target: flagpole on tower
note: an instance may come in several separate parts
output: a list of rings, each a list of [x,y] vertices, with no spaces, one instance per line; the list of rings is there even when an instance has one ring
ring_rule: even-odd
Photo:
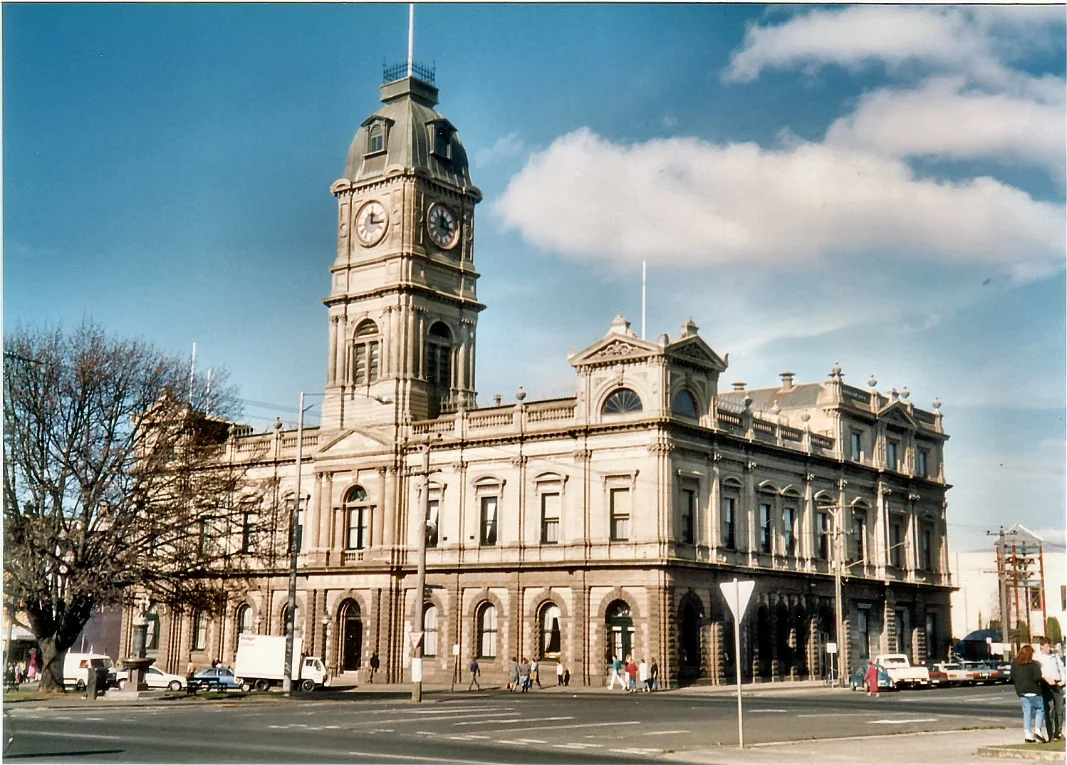
[[[414,36],[414,3],[409,3],[409,17],[408,40],[407,77],[411,77],[413,73],[413,66],[414,62],[413,58]]]

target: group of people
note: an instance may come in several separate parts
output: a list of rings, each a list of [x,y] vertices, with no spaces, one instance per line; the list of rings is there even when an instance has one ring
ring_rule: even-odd
[[[659,674],[659,668],[656,659],[652,658],[650,663],[642,658],[639,662],[635,662],[634,657],[627,655],[624,660],[615,655],[612,659],[611,668],[611,676],[608,686],[609,690],[613,689],[617,680],[622,689],[631,693],[640,692],[653,692],[659,690],[658,678]]]
[[[1012,682],[1021,704],[1023,720],[1025,742],[1043,742],[1063,739],[1065,681],[1067,677],[1063,660],[1054,652],[1051,642],[1045,637],[1037,637],[1032,643],[1021,648],[1011,667]]]
[[[540,675],[540,663],[535,659],[530,660],[523,656],[520,662],[514,655],[508,665],[508,678],[507,691],[512,692],[517,690],[524,693],[530,690],[535,683],[538,688],[543,688]],[[570,672],[564,666],[562,662],[557,662],[556,667],[556,686],[569,686]],[[472,681],[472,687],[475,681],[475,660],[471,662]]]
[[[16,688],[21,684],[25,682],[33,682],[36,678],[36,665],[31,661],[28,666],[24,660],[19,662],[9,662],[5,668],[4,679],[5,685]]]

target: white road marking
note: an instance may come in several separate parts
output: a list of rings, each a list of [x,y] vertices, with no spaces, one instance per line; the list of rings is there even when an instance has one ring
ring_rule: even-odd
[[[662,752],[660,749],[632,747],[630,748],[613,749],[609,750],[616,753],[632,754],[645,755],[658,754]]]
[[[120,740],[121,736],[98,734],[74,733],[69,733],[50,731],[28,731],[18,730],[17,736],[42,736],[83,739],[114,740]]]
[[[547,743],[547,741],[539,739],[523,738],[518,738],[513,740],[517,743],[532,744],[543,744]]]
[[[449,740],[457,740],[461,741],[478,740],[490,739],[490,736],[474,734],[465,734],[461,735],[456,735],[448,736]]]
[[[573,749],[580,750],[590,748],[602,748],[603,745],[599,744],[585,743],[568,743],[566,744],[559,744],[553,745],[554,748]]]
[[[554,717],[531,718],[524,718],[518,717],[511,719],[492,719],[454,723],[453,726],[463,726],[489,724],[497,724],[519,722],[529,722],[552,721],[573,720],[574,716],[552,716]]]
[[[650,736],[665,735],[686,734],[691,732],[688,730],[668,730],[666,731],[658,731],[648,732],[642,735]]]
[[[545,729],[556,730],[583,728],[609,727],[631,725],[638,725],[645,724],[641,721],[622,721],[618,722],[592,723],[585,724],[533,726],[527,728],[523,728],[524,731],[528,731]],[[493,721],[496,722],[508,722],[506,721]]]
[[[868,721],[868,724],[903,724],[927,722],[933,722],[937,721],[937,718],[910,718],[908,719],[899,719],[895,720],[885,719]]]
[[[480,760],[470,760],[451,758],[447,758],[439,756],[430,757],[426,756],[402,755],[374,752],[370,752],[365,751],[352,751],[348,752],[349,755],[363,757],[369,757],[373,760],[382,759],[398,759],[408,761],[422,761],[436,763],[457,763],[473,765],[484,765],[484,761]]]
[[[769,713],[786,713],[790,711],[786,709],[749,709],[748,714]]]

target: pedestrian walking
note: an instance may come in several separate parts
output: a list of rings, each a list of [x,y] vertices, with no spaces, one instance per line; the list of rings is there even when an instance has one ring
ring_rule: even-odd
[[[377,653],[373,652],[369,661],[370,672],[369,679],[369,683],[373,683],[376,674],[380,668],[380,660]]]
[[[873,696],[879,699],[879,669],[872,660],[868,660],[868,664],[864,678],[864,682],[867,686],[867,697]]]
[[[659,685],[658,681],[659,673],[659,667],[655,658],[652,658],[650,669],[650,681],[651,689],[654,693],[659,690]]]
[[[481,688],[479,680],[480,670],[480,666],[475,656],[471,661],[469,667],[471,677],[471,681],[468,687],[468,691],[471,691],[476,684],[480,692]]]
[[[522,693],[526,693],[529,689],[530,685],[530,678],[531,666],[526,657],[523,657],[521,662],[519,665],[519,680]]]
[[[622,689],[626,690],[626,684],[623,678],[623,661],[617,656],[613,656],[611,666],[611,678],[608,686],[609,690],[613,690],[615,681],[618,680]]]
[[[1023,645],[1011,667],[1011,680],[1021,704],[1025,742],[1045,742],[1047,738],[1041,729],[1044,725],[1044,707],[1041,692],[1041,667],[1034,659],[1034,652],[1031,645]]]
[[[558,687],[563,685],[564,667],[562,661],[559,661],[556,668],[557,686]]]
[[[508,672],[508,676],[509,680],[508,685],[508,692],[514,692],[518,687],[520,674],[519,673],[519,665],[516,657],[513,656],[509,663]]]
[[[1063,662],[1053,651],[1051,643],[1047,637],[1037,637],[1038,651],[1034,657],[1041,669],[1041,688],[1046,730],[1048,740],[1063,740],[1065,674]]]
[[[627,690],[632,693],[637,691],[637,673],[638,669],[636,664],[631,656],[628,656],[625,670],[627,678]]]
[[[642,659],[638,666],[638,678],[640,686],[639,686],[642,692],[650,692],[651,690],[649,667],[648,662],[644,659]]]
[[[539,678],[539,663],[536,658],[531,661],[531,688],[534,682],[538,688],[543,688]]]

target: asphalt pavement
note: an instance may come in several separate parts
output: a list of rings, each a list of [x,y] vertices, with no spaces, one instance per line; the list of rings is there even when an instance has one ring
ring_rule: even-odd
[[[976,757],[980,746],[1021,742],[1017,701],[1011,687],[1002,686],[887,693],[878,699],[818,684],[781,684],[746,687],[744,694],[745,749],[738,748],[735,689],[703,687],[652,694],[629,694],[601,689],[547,687],[524,695],[496,689],[469,693],[428,686],[423,705],[411,704],[409,685],[348,687],[286,699],[276,694],[238,699],[163,700],[154,693],[136,701],[84,700],[77,698],[7,706],[16,730],[15,748],[4,759],[76,762],[406,762],[482,763],[495,762],[595,763],[633,761],[712,763],[937,763],[943,765],[989,762]]]

